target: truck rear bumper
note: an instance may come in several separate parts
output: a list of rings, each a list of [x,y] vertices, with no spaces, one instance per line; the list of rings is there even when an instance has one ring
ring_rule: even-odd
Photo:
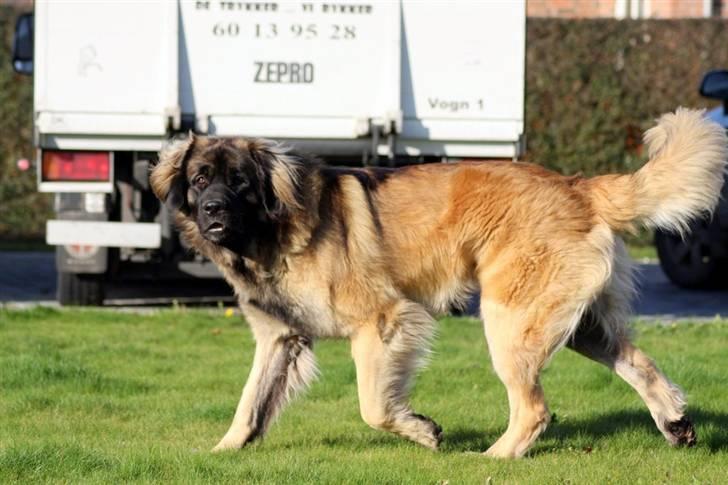
[[[85,245],[109,247],[159,248],[161,244],[161,225],[156,223],[133,223],[63,220],[49,220],[46,224],[46,243],[50,245]]]

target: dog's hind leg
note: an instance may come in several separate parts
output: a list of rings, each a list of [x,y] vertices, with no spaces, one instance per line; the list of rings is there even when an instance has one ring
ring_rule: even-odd
[[[245,307],[245,314],[251,326],[256,342],[256,347],[253,365],[229,430],[213,451],[241,448],[247,443],[263,435],[287,402],[299,391],[305,388],[317,374],[311,339],[293,332],[291,328],[279,321],[253,308]]]
[[[409,405],[408,398],[411,378],[429,349],[429,343],[434,327],[434,320],[420,305],[407,301],[401,301],[376,315],[373,320],[360,326],[351,338],[352,352],[356,367],[360,409],[363,420],[371,427],[393,432],[432,449],[436,449],[442,438],[442,430],[432,419],[414,412]]]
[[[613,272],[608,284],[583,317],[579,326],[566,344],[572,349],[591,359],[603,364],[612,370],[635,389],[645,402],[658,428],[671,444],[693,446],[696,442],[696,436],[691,422],[684,414],[686,403],[682,391],[666,377],[646,355],[631,343],[629,330],[627,324],[630,314],[630,302],[634,294],[633,273],[630,259],[622,240],[617,240],[613,263]]]
[[[481,303],[485,332],[494,370],[506,388],[510,410],[508,427],[505,433],[486,451],[486,455],[499,458],[516,458],[524,455],[550,422],[550,416],[539,379],[541,371],[555,347],[547,341],[542,325],[536,320],[528,317],[527,311],[512,309],[484,298]]]
[[[611,369],[637,391],[646,404],[658,428],[670,444],[693,446],[696,442],[696,436],[692,423],[685,415],[686,400],[681,390],[666,377],[656,366],[652,360],[632,344],[627,335],[612,336],[604,327],[605,322],[601,322],[589,311],[573,336],[567,343],[570,348],[591,359],[603,364]]]

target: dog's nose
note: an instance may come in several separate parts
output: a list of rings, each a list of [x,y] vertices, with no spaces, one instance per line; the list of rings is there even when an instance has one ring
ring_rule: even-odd
[[[207,215],[211,216],[219,212],[223,205],[220,200],[211,200],[203,203],[203,209]]]

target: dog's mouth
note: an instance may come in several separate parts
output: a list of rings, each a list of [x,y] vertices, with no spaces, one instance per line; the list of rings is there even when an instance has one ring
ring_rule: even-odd
[[[221,222],[216,221],[211,223],[205,228],[204,233],[205,237],[213,241],[217,241],[221,240],[224,236],[226,232],[226,226]]]
[[[223,232],[225,228],[225,226],[220,222],[213,222],[206,228],[205,232],[213,234],[218,234]]]

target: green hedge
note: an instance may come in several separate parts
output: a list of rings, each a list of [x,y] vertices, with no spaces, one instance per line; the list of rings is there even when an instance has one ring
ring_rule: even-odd
[[[588,20],[529,19],[527,26],[526,134],[528,160],[568,173],[582,172],[588,175],[599,173],[633,171],[644,162],[641,139],[643,131],[654,123],[656,117],[679,106],[706,107],[718,104],[699,97],[698,88],[702,75],[709,69],[728,68],[728,34],[725,21],[709,19],[619,21],[610,19]]]
[[[32,143],[32,77],[15,74],[12,68],[11,48],[15,22],[18,12],[10,7],[0,5],[0,35],[3,41],[0,45],[0,239],[18,239],[39,238],[43,236],[45,221],[51,213],[51,198],[47,195],[38,193],[36,189],[36,176],[33,169],[22,173],[16,166],[17,159],[24,158],[33,160],[35,152]]]
[[[697,90],[702,74],[709,69],[728,67],[728,35],[725,21],[712,19],[621,21],[608,19],[591,20],[529,19],[527,26],[527,54],[526,107],[527,159],[566,173],[582,172],[586,174],[633,171],[644,162],[641,140],[642,133],[658,115],[679,106],[705,107],[717,104],[699,97]],[[10,65],[10,47],[16,12],[8,7],[0,7],[0,31],[4,40],[0,50],[0,237],[33,237],[42,234],[43,222],[50,212],[50,198],[36,193],[34,172],[19,172],[14,164],[19,157],[32,157],[31,135],[32,83],[30,78],[14,74]]]

